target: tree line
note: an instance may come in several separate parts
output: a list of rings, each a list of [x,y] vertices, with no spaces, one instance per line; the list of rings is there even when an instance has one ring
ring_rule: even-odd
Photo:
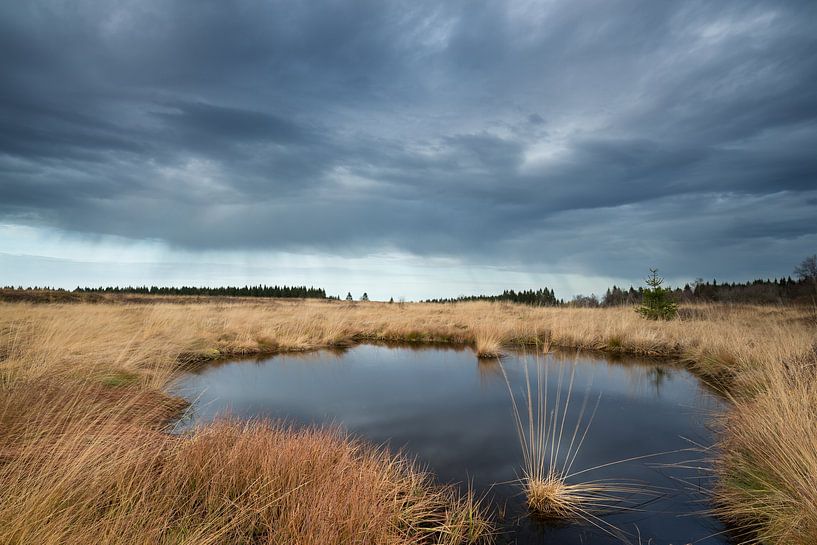
[[[814,282],[808,278],[795,279],[794,278],[758,279],[743,283],[719,283],[715,278],[711,282],[698,279],[693,284],[689,284],[669,290],[675,302],[684,303],[717,302],[755,304],[788,304],[811,303],[817,294]],[[613,306],[642,304],[644,288],[635,289],[631,285],[627,290],[614,286],[607,290],[602,299],[597,302],[597,306]]]
[[[77,287],[73,292],[90,293],[112,293],[135,294],[164,295],[226,296],[251,297],[304,298],[316,298],[323,299],[327,298],[325,290],[320,288],[301,286],[272,286],[262,285],[246,286],[202,287],[187,286],[177,287],[158,286],[96,287]]]
[[[454,298],[443,298],[426,300],[425,302],[440,303],[449,303],[473,301],[506,302],[511,302],[524,304],[534,306],[557,306],[565,302],[557,299],[553,290],[546,287],[535,290],[531,289],[527,290],[516,291],[512,289],[503,291],[503,293],[498,295],[483,295],[461,296]]]
[[[718,282],[716,278],[710,282],[699,278],[691,284],[687,283],[683,287],[667,288],[660,286],[664,279],[654,286],[658,278],[656,270],[651,269],[652,276],[647,279],[648,288],[638,287],[621,288],[615,285],[608,289],[601,299],[595,295],[578,295],[568,302],[556,298],[553,290],[547,287],[536,290],[506,290],[500,295],[476,295],[451,298],[428,299],[424,302],[449,303],[473,301],[510,302],[539,306],[599,307],[626,306],[656,307],[651,299],[659,288],[661,298],[666,309],[678,303],[695,303],[716,302],[754,304],[813,304],[817,298],[817,254],[803,260],[794,270],[797,280],[791,277],[768,279],[758,279],[742,283],[736,282]]]
[[[811,304],[817,296],[815,282],[810,278],[793,279],[789,277],[776,279],[758,279],[744,283],[697,280],[691,284],[686,284],[682,287],[666,288],[669,298],[678,303],[694,303],[717,302],[753,304]],[[519,303],[534,306],[604,307],[621,306],[637,306],[644,303],[645,287],[622,288],[614,285],[600,298],[594,294],[590,295],[576,295],[572,300],[557,299],[553,290],[547,287],[535,290],[506,290],[497,295],[476,295],[430,299],[423,301],[431,303],[450,303],[476,301]]]
[[[797,279],[791,277],[770,279],[759,279],[742,283],[697,280],[682,287],[670,288],[661,288],[669,299],[677,303],[716,302],[755,304],[813,304],[817,298],[817,254],[804,259],[793,271]],[[571,300],[557,299],[553,289],[546,287],[535,290],[506,290],[497,295],[477,295],[430,299],[423,301],[433,303],[449,303],[473,301],[510,302],[536,306],[560,306],[583,307],[635,306],[644,304],[645,287],[620,288],[614,284],[600,299],[595,295],[577,295]],[[73,293],[116,293],[162,295],[235,296],[252,297],[310,298],[340,300],[340,296],[327,296],[324,289],[304,286],[269,286],[260,284],[256,286],[232,287],[161,287],[157,286],[97,287],[77,287]],[[67,292],[63,288],[35,287],[24,288],[20,286],[17,291],[40,291]],[[369,301],[369,296],[365,292],[361,297],[361,301]],[[352,295],[348,292],[345,300],[352,301]],[[5,286],[5,290],[15,290],[15,286]]]

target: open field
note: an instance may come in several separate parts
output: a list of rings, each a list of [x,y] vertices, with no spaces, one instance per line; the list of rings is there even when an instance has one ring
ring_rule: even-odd
[[[740,526],[751,526],[765,543],[806,545],[817,542],[817,325],[812,308],[715,306],[682,306],[679,320],[659,323],[642,319],[630,308],[587,309],[541,308],[495,303],[397,304],[287,300],[187,303],[178,300],[173,304],[58,304],[0,303],[0,543],[213,543],[468,543],[484,535],[487,525],[472,499],[438,487],[409,463],[324,430],[289,430],[267,424],[222,423],[181,438],[164,434],[164,425],[184,408],[163,390],[183,366],[228,356],[340,346],[363,340],[438,341],[470,344],[487,356],[513,344],[544,348],[556,346],[677,358],[732,399],[734,406],[721,425],[723,443],[712,450],[719,478],[715,493],[721,516]]]

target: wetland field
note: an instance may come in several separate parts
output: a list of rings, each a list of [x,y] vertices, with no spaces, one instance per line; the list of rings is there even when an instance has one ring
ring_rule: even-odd
[[[682,305],[676,321],[645,321],[629,307],[588,309],[477,302],[450,304],[258,299],[195,300],[144,296],[137,301],[114,297],[98,303],[0,303],[0,543],[325,544],[589,543],[718,544],[752,543],[810,545],[817,542],[817,325],[813,308],[792,306]]]

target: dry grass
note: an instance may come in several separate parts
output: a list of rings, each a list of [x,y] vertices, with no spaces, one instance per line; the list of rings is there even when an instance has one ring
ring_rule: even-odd
[[[188,360],[343,345],[366,339],[424,342],[440,341],[476,345],[479,334],[501,346],[530,345],[549,343],[558,346],[656,356],[686,357],[702,375],[732,377],[749,371],[761,361],[783,362],[807,352],[815,338],[815,328],[808,309],[748,306],[702,306],[682,308],[682,318],[672,322],[645,321],[629,308],[600,309],[536,308],[510,304],[474,303],[445,305],[326,302],[321,301],[255,300],[241,303],[161,304],[68,304],[64,305],[0,304],[0,352],[9,348],[10,337],[29,338],[32,333],[44,342],[40,347],[27,344],[26,351],[37,350],[37,358],[28,357],[20,372],[27,377],[41,373],[52,377],[56,366],[65,372],[79,359],[101,362],[100,372],[108,372],[112,366],[147,371],[160,385],[166,369],[175,367],[179,359]],[[3,376],[8,376],[15,359],[12,353],[11,361],[3,362]]]
[[[482,325],[474,329],[474,349],[478,358],[500,358],[503,354],[503,345],[502,332],[499,328]]]
[[[86,413],[122,413],[123,424],[134,429],[132,440],[94,439],[129,460],[127,445],[167,441],[155,424],[175,409],[161,390],[180,366],[218,357],[345,345],[360,340],[440,341],[468,344],[487,355],[515,345],[559,346],[685,359],[700,376],[729,392],[735,403],[725,423],[718,465],[720,515],[744,525],[751,524],[766,544],[815,544],[817,449],[817,404],[812,349],[817,337],[810,308],[708,305],[681,308],[681,318],[671,322],[643,321],[631,308],[607,309],[534,308],[509,304],[473,303],[447,305],[355,303],[313,301],[255,300],[238,303],[162,304],[0,304],[0,385],[5,400],[35,395],[21,390],[65,392],[82,383],[97,393],[89,398],[77,395],[62,408],[52,410],[56,416],[68,411],[65,427]],[[4,403],[2,423],[17,422],[13,441],[1,436],[0,453],[5,477],[26,444],[36,444],[43,433],[37,419],[23,426],[20,405]],[[0,508],[0,532],[7,532],[15,501],[32,500],[3,493]],[[65,520],[75,508],[56,495],[50,502],[51,520]],[[107,408],[106,395],[114,400],[133,399],[142,409],[88,409],[95,403]],[[252,429],[239,431],[255,438],[268,433],[282,437],[294,432]],[[150,425],[130,415],[169,405],[146,418]],[[108,518],[86,523],[102,533]],[[385,542],[403,543],[407,537],[393,537]],[[96,477],[86,473],[83,481],[94,484]],[[120,504],[118,513],[125,517],[129,510]],[[14,542],[6,534],[0,533],[1,542]],[[51,479],[72,478],[51,473]],[[218,432],[237,427],[234,423]]]
[[[0,506],[0,542],[11,544],[163,543],[184,544],[221,543],[390,543],[473,543],[487,530],[476,505],[451,490],[436,488],[427,476],[403,460],[360,444],[327,430],[292,430],[266,423],[221,422],[181,438],[118,422],[90,422],[79,420],[57,434],[31,442],[0,468],[0,482],[4,491]]]
[[[724,438],[716,464],[718,479],[716,491],[720,515],[737,526],[746,542],[805,545],[817,543],[817,379],[817,345],[811,353],[764,369],[761,381],[757,371],[752,374],[746,387],[731,395],[735,401],[733,410],[724,417]]]
[[[165,432],[169,423],[180,416],[186,404],[161,391],[179,367],[223,352],[236,353],[264,350],[302,349],[335,341],[331,323],[319,331],[310,328],[317,318],[311,314],[248,331],[226,331],[225,327],[246,318],[244,311],[219,319],[219,309],[183,309],[191,319],[161,307],[75,307],[75,315],[66,307],[33,307],[0,305],[0,527],[0,544],[293,544],[467,544],[490,540],[491,528],[474,496],[436,485],[430,476],[402,457],[359,443],[335,430],[285,428],[273,423],[222,421],[178,437]]]

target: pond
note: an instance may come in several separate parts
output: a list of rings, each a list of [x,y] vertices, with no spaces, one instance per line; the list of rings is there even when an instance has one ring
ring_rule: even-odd
[[[712,445],[715,438],[707,424],[724,403],[684,369],[665,363],[610,358],[588,353],[552,352],[546,355],[512,354],[501,360],[478,360],[469,348],[360,345],[341,351],[323,351],[213,364],[182,378],[175,390],[192,401],[191,419],[185,424],[205,422],[225,413],[238,417],[283,419],[296,424],[338,424],[355,435],[406,453],[433,472],[441,482],[471,485],[501,513],[499,543],[567,545],[621,543],[620,529],[632,542],[657,545],[697,543],[706,544],[728,543],[720,523],[706,515],[706,489],[712,480],[696,447]],[[625,494],[623,503],[585,524],[551,524],[530,518],[517,480],[522,470],[522,451],[514,418],[509,383],[526,423],[526,379],[536,392],[537,377],[543,382],[547,376],[548,410],[563,417],[565,445],[578,428],[576,443],[584,435],[571,472],[602,466],[582,473],[577,479],[636,483],[646,494]]]

